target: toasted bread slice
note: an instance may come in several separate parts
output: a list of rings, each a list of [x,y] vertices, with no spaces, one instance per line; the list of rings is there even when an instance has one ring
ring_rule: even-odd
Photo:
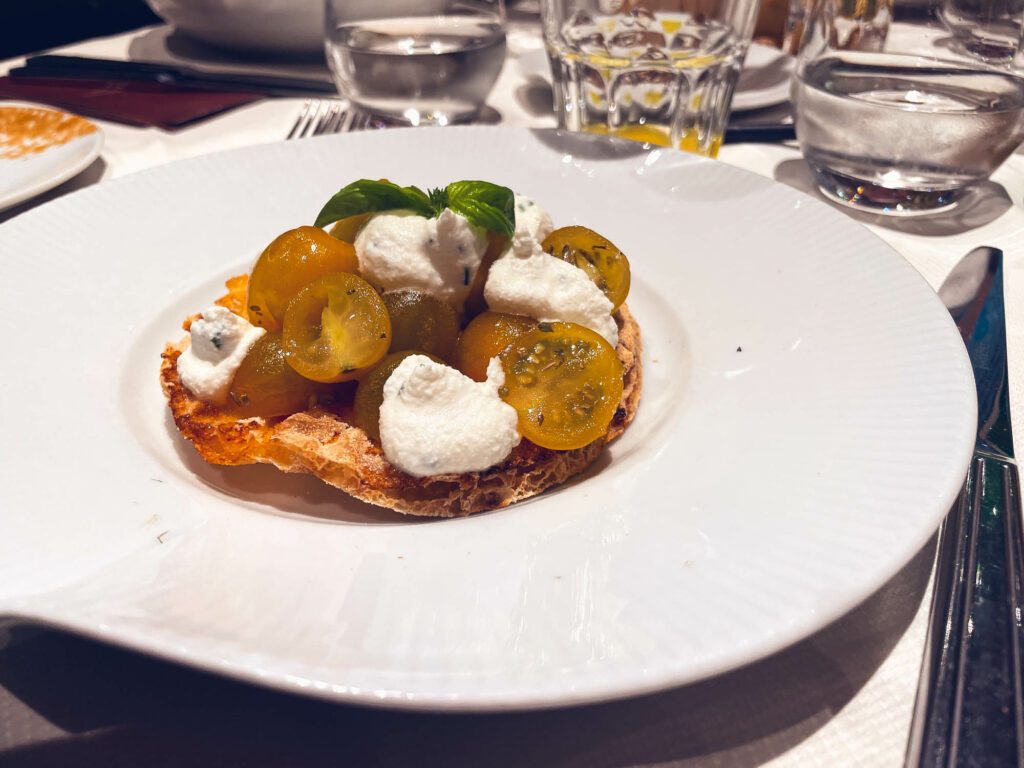
[[[177,358],[189,344],[188,336],[177,344],[168,344],[162,355],[160,380],[177,427],[207,462],[223,465],[269,463],[286,472],[307,472],[361,500],[407,514],[435,517],[461,516],[509,505],[558,485],[581,472],[598,457],[606,444],[619,436],[636,415],[641,389],[641,341],[639,328],[625,304],[615,313],[620,332],[617,352],[624,367],[624,387],[621,401],[606,436],[582,448],[564,452],[541,448],[524,439],[503,463],[486,471],[415,478],[390,465],[380,448],[352,423],[350,411],[317,408],[279,419],[237,418],[227,409],[199,401],[182,385],[177,372]],[[229,293],[216,302],[239,314],[245,315],[246,276],[228,280]]]

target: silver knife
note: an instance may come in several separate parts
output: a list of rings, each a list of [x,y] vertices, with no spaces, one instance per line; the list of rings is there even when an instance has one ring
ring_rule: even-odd
[[[932,768],[1024,766],[1024,709],[1022,697],[1022,560],[1020,485],[1014,457],[1009,408],[1002,251],[984,246],[973,250],[958,263],[938,291],[961,332],[970,357],[977,386],[979,421],[974,455],[962,493],[940,529],[930,621],[905,765]]]

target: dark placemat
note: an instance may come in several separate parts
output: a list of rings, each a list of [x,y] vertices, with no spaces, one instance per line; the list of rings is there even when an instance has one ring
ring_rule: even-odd
[[[0,99],[24,101],[53,106],[85,116],[143,127],[177,128],[263,98],[261,94],[199,90],[148,82],[36,77],[19,76],[15,77],[0,77]]]

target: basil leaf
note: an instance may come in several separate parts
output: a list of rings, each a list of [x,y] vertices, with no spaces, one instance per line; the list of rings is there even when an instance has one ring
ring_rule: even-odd
[[[448,205],[448,193],[446,189],[436,188],[428,189],[428,196],[432,205],[434,206],[438,214]]]
[[[463,181],[455,182],[442,189],[431,189],[428,194],[416,187],[400,187],[390,182],[363,179],[349,184],[333,196],[325,205],[316,218],[315,225],[321,227],[347,217],[364,213],[402,209],[409,209],[426,218],[436,217],[446,207],[462,215],[474,225],[511,237],[514,232],[514,195],[510,189],[485,181]]]
[[[514,194],[509,188],[483,181],[459,181],[448,185],[445,190],[447,194],[447,207],[463,216],[473,224],[509,237],[513,236],[515,227]]]
[[[451,210],[464,216],[470,223],[488,230],[510,237],[514,235],[514,226],[504,214],[499,209],[484,202],[470,198],[457,201],[451,201],[448,206]]]
[[[334,195],[322,208],[313,225],[320,227],[351,216],[365,213],[401,209],[410,209],[421,215],[429,217],[437,215],[437,211],[426,194],[416,187],[400,187],[390,182],[363,179],[347,185]]]
[[[431,202],[429,196],[417,187],[413,186],[401,188],[412,205],[406,207],[414,210],[421,215],[429,217],[438,215],[439,211]]]

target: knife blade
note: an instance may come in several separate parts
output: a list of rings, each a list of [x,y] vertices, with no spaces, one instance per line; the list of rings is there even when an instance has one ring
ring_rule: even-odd
[[[979,416],[975,451],[962,492],[940,529],[930,620],[906,758],[907,767],[950,768],[957,766],[1024,766],[1024,707],[1022,699],[1022,564],[1020,485],[1014,457],[1009,405],[1002,251],[984,246],[973,250],[955,266],[938,293],[949,309],[966,344],[976,380]]]

